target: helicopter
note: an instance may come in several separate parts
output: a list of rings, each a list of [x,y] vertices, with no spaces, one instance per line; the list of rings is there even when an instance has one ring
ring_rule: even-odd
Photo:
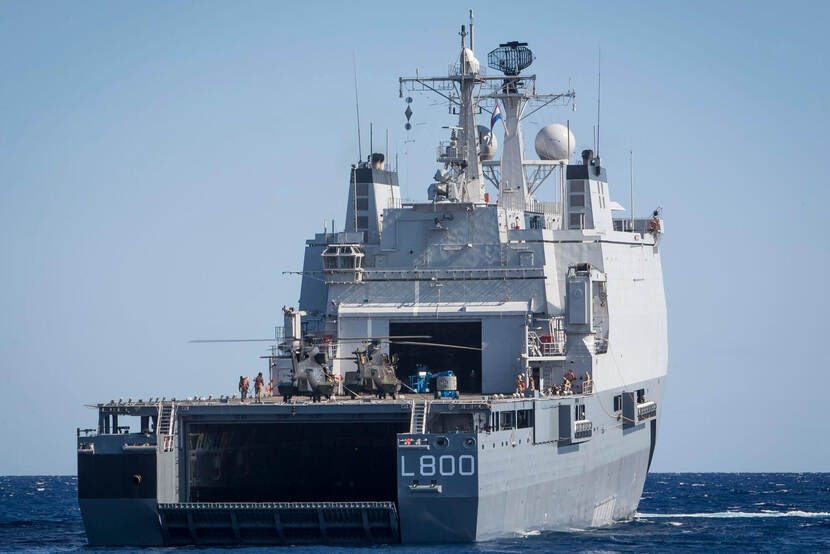
[[[288,349],[283,349],[283,354],[278,356],[267,356],[273,369],[272,375],[276,374],[279,378],[277,389],[282,396],[284,402],[288,402],[294,395],[305,395],[310,396],[313,402],[320,402],[323,397],[330,398],[334,392],[336,381],[332,368],[330,345],[320,342],[303,340],[299,347]],[[289,372],[280,371],[278,359],[291,359]]]
[[[397,354],[388,355],[380,350],[380,343],[383,339],[373,339],[368,341],[366,348],[362,350],[358,349],[354,351],[354,359],[357,364],[357,370],[346,372],[344,382],[344,388],[347,394],[353,399],[360,393],[373,393],[380,399],[384,399],[388,395],[395,399],[403,386],[415,393],[419,392],[407,385],[396,376],[396,368],[398,361]],[[431,337],[389,337],[388,344],[399,344],[471,350],[482,350],[479,348],[466,346],[404,340],[399,339],[424,338]]]
[[[344,388],[353,400],[360,393],[372,392],[381,400],[388,395],[395,399],[403,383],[397,377],[395,372],[398,359],[396,353],[391,356],[379,350],[379,340],[370,340],[364,350],[358,349],[354,351],[354,359],[357,364],[357,370],[346,372],[344,382]]]
[[[363,393],[371,393],[382,399],[390,396],[395,399],[402,386],[409,388],[396,375],[397,356],[381,352],[380,343],[419,345],[433,347],[481,350],[473,347],[413,341],[407,339],[432,339],[427,335],[341,338],[335,338],[327,335],[303,334],[301,330],[301,318],[304,313],[292,307],[284,307],[284,337],[281,341],[276,331],[274,339],[245,339],[191,340],[192,343],[227,342],[247,342],[264,341],[273,342],[269,355],[260,357],[269,360],[269,367],[272,383],[276,380],[276,389],[282,397],[283,402],[288,402],[295,396],[308,396],[314,402],[320,402],[324,398],[329,399],[334,395],[338,385],[334,367],[334,360],[355,360],[358,370],[346,372],[343,384],[344,391],[353,399]],[[337,354],[341,343],[364,343],[366,347],[353,350],[354,357],[338,358]]]
[[[336,353],[336,341],[332,341],[330,337],[304,336],[301,331],[301,318],[304,313],[292,307],[283,307],[284,317],[284,336],[281,340],[276,328],[274,339],[241,339],[197,340],[189,341],[195,343],[224,342],[248,342],[265,341],[272,342],[269,355],[260,357],[269,360],[269,367],[272,385],[276,377],[276,389],[282,397],[284,402],[289,402],[294,395],[310,396],[313,402],[318,402],[325,398],[331,398],[337,384],[333,370],[333,359]]]

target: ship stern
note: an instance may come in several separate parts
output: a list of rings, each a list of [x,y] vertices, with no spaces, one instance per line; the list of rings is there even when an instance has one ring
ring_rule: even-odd
[[[471,542],[476,540],[478,500],[478,491],[476,434],[471,433],[449,433],[445,434],[399,434],[397,452],[398,480],[398,500],[401,542],[406,543],[434,543]]]

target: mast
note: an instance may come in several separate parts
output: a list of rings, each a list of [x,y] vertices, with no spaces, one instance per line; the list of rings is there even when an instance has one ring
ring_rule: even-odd
[[[480,62],[474,57],[473,14],[471,9],[469,36],[465,26],[461,26],[461,50],[457,64],[446,76],[422,77],[416,71],[416,77],[399,77],[399,94],[402,99],[404,91],[429,92],[439,95],[450,103],[451,113],[458,114],[458,125],[450,127],[450,140],[440,145],[437,161],[445,166],[436,173],[436,181],[430,188],[430,198],[435,201],[484,203],[484,177],[499,188],[501,198],[515,198],[515,207],[523,209],[532,195],[524,174],[523,147],[520,120],[545,106],[566,103],[574,98],[573,90],[560,94],[536,94],[536,76],[519,73],[533,62],[533,56],[526,43],[514,42],[505,43],[488,54],[488,65],[504,75],[490,76],[481,74]],[[476,116],[478,112],[494,113],[482,101],[503,107],[504,144],[501,161],[486,160],[486,174],[480,155]],[[534,182],[539,184],[553,171],[551,166],[537,172]],[[541,104],[525,115],[525,109],[531,100]]]
[[[479,62],[475,59],[472,49],[464,49],[464,26],[462,26],[462,49],[460,57],[459,70],[461,81],[461,107],[459,117],[459,126],[462,130],[461,145],[467,167],[462,166],[462,171],[466,171],[466,179],[462,180],[463,201],[478,203],[483,201],[484,186],[481,177],[481,168],[478,154],[476,125],[475,114],[478,103],[473,100],[473,95],[479,70]]]

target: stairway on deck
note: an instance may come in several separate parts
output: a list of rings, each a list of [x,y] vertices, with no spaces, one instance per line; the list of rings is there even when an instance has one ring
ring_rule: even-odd
[[[425,432],[427,408],[428,408],[428,403],[425,399],[424,401],[413,401],[412,406],[412,412],[410,426],[410,433],[415,434],[424,434]]]

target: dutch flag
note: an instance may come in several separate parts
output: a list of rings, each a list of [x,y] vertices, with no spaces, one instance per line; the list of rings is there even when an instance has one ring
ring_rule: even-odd
[[[491,117],[491,131],[497,121],[502,119],[500,108],[498,103],[497,103]]]

